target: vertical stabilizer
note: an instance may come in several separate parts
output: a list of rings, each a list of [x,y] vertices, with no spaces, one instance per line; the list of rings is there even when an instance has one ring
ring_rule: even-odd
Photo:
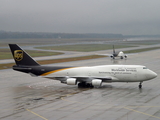
[[[114,44],[113,47],[113,54],[115,54]]]
[[[39,66],[39,64],[34,60],[23,50],[16,44],[9,44],[9,46],[11,50],[12,54],[16,64],[18,65],[16,66]]]

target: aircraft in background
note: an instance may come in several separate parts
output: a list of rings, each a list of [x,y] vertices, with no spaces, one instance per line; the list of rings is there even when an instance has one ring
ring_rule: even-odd
[[[74,85],[78,84],[78,87],[99,87],[101,86],[103,82],[109,83],[114,82],[139,82],[139,88],[143,87],[142,86],[142,82],[145,81],[150,80],[158,76],[155,72],[154,72],[141,65],[103,65],[99,66],[81,67],[70,67],[64,66],[66,67],[60,66],[44,66],[40,65],[34,60],[23,50],[17,45],[15,44],[9,44],[12,54],[16,64],[13,67],[14,70],[30,74],[30,75],[35,76],[43,77],[55,80],[59,80],[62,83],[64,83],[68,85]]]
[[[119,57],[121,59],[127,58],[127,55],[123,53],[125,52],[119,51],[121,52],[115,52],[115,49],[113,44],[113,53],[111,54],[99,54],[102,55],[109,56],[113,59],[115,59],[115,57]]]

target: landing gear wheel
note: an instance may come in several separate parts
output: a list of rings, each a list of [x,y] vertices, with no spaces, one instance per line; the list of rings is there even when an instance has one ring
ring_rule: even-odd
[[[139,85],[140,90],[142,87],[142,85]]]
[[[83,83],[78,83],[78,87],[80,88],[84,88],[85,87],[85,83],[81,82]]]
[[[80,82],[82,83],[78,83],[78,87],[81,88],[93,88],[93,85],[89,83],[86,84],[85,82]]]
[[[86,85],[87,89],[88,88],[92,85],[88,83]]]
[[[140,82],[139,87],[140,90],[142,87],[142,82]]]
[[[90,88],[94,88],[94,87],[91,83],[89,87]]]

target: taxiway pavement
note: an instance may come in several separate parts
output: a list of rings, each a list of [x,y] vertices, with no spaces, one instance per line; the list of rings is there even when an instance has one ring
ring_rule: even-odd
[[[57,64],[55,65],[78,66],[106,65],[113,64],[125,64],[144,65],[158,74],[158,77],[152,80],[144,82],[142,89],[138,88],[139,83],[108,83],[102,84],[102,88],[85,89],[81,89],[76,86],[71,86],[62,84],[58,81],[51,80],[37,77],[31,77],[30,75],[14,71],[10,69],[4,70],[0,70],[0,109],[0,119],[7,120],[14,120],[12,119],[21,120],[73,120],[112,120],[160,120],[160,81],[159,77],[160,71],[160,50],[152,50],[154,51],[145,52],[131,56],[126,60],[117,59],[112,61],[109,57],[89,60],[77,61]]]

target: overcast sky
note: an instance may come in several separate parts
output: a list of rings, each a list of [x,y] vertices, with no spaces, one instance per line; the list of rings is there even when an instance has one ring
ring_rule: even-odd
[[[160,0],[0,0],[0,30],[10,31],[29,32],[51,32],[72,33],[116,33],[126,35],[151,35],[160,34]]]

